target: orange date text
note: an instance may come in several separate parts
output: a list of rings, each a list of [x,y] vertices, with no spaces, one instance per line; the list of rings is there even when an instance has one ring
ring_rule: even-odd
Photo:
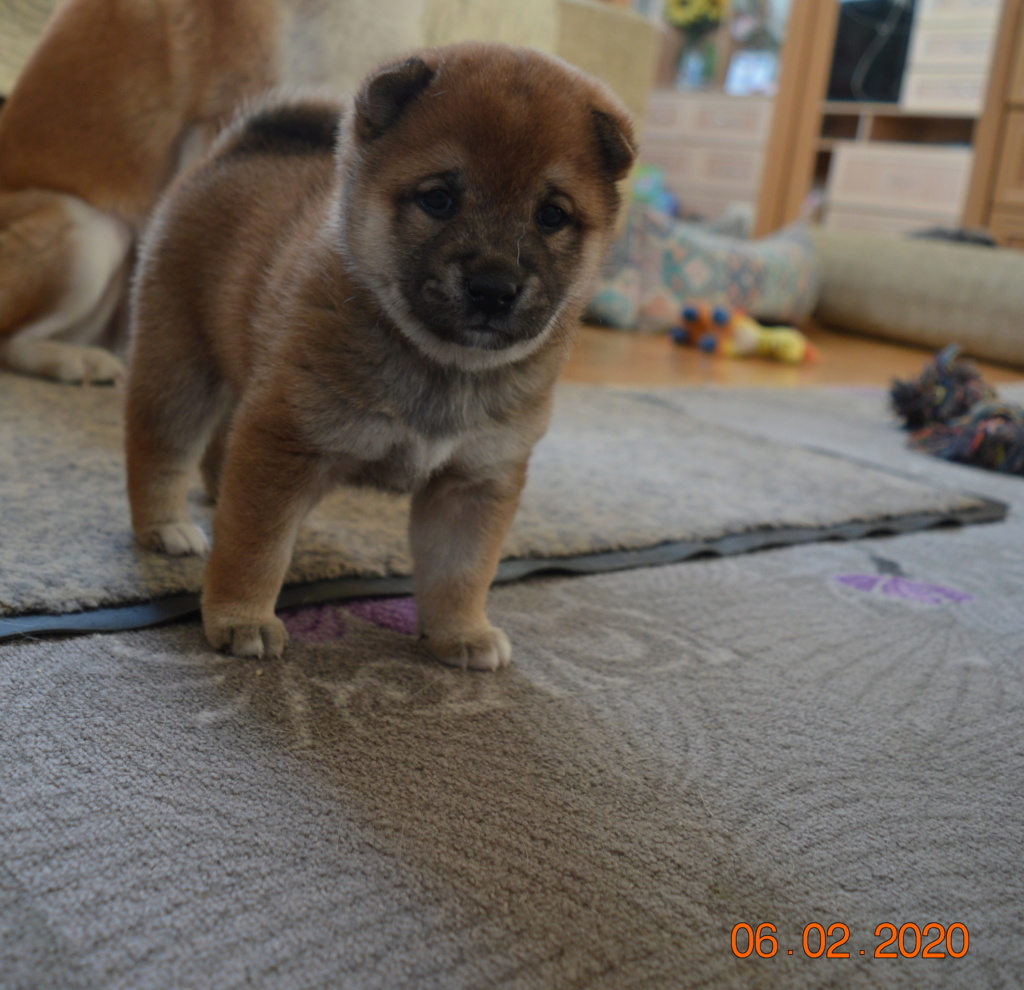
[[[731,948],[734,955],[740,958],[756,957],[771,958],[779,954],[788,955],[800,954],[812,958],[845,959],[855,956],[870,956],[877,959],[918,958],[926,959],[961,958],[967,953],[970,941],[968,928],[958,921],[948,925],[932,922],[920,926],[910,921],[900,925],[888,921],[877,925],[873,933],[879,941],[865,948],[850,945],[851,933],[849,926],[838,921],[827,925],[813,921],[803,927],[801,938],[794,937],[792,946],[786,945],[775,923],[762,923],[757,926],[742,922],[733,926],[731,934]]]

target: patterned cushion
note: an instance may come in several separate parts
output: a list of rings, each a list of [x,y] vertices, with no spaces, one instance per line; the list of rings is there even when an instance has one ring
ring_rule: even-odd
[[[639,204],[632,209],[626,229],[613,248],[605,274],[589,306],[588,319],[623,329],[665,329],[678,323],[682,306],[696,301],[742,309],[759,319],[794,324],[808,317],[816,304],[819,285],[818,268],[814,247],[803,225],[795,225],[762,240],[746,241],[710,232],[700,224],[679,221]]]

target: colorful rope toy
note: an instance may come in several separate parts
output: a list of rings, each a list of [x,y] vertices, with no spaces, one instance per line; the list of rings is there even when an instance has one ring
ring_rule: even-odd
[[[949,345],[927,364],[919,379],[913,382],[894,380],[890,393],[893,409],[903,420],[904,427],[913,431],[909,443],[914,448],[941,458],[1001,472],[1024,475],[1024,408],[1000,401],[995,390],[983,381],[974,363],[960,359],[958,345]]]

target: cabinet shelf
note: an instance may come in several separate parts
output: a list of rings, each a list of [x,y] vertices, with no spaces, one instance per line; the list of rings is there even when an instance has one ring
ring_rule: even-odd
[[[833,228],[899,232],[937,225],[956,226],[966,191],[976,119],[972,114],[910,110],[894,104],[825,101],[822,105],[820,136],[816,143],[814,183],[823,199],[824,223]]]
[[[846,116],[857,116],[909,118],[945,118],[974,121],[977,115],[955,110],[930,110],[926,112],[919,109],[909,109],[895,103],[825,100],[822,106],[822,112],[827,115]]]

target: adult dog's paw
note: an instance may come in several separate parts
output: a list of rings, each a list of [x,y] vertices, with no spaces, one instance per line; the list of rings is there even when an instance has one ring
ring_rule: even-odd
[[[137,534],[138,543],[149,549],[175,556],[197,555],[205,557],[209,553],[210,544],[202,530],[194,524],[177,522],[160,524],[148,527]]]
[[[433,657],[445,665],[471,670],[494,671],[509,665],[511,658],[511,649],[508,638],[500,629],[489,627],[482,630],[476,630],[464,635],[433,636],[428,633],[423,634],[421,641]]]
[[[253,622],[225,616],[204,614],[204,628],[207,639],[214,648],[238,657],[262,659],[279,659],[282,655],[288,638],[284,623],[273,615]]]
[[[50,368],[53,377],[65,383],[100,384],[111,384],[123,380],[126,372],[124,363],[117,355],[100,347],[80,345],[65,345],[58,353]]]

